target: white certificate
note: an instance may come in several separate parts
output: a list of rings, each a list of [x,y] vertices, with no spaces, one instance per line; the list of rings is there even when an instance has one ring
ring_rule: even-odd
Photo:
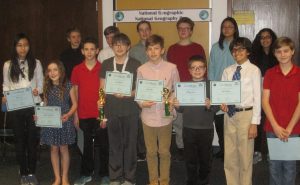
[[[277,138],[267,138],[268,147],[270,158],[270,160],[300,160],[300,137],[290,137],[289,139],[288,137],[288,142],[284,142]]]
[[[49,127],[58,128],[62,128],[61,113],[61,108],[57,106],[36,106],[35,109],[35,114],[37,118],[36,122],[36,126],[41,127]]]
[[[127,73],[111,72],[107,71],[106,73],[105,82],[105,93],[108,94],[121,94],[127,96],[131,96],[132,86],[133,79],[133,75],[131,73]]]
[[[176,97],[179,102],[180,105],[183,106],[188,106],[203,105],[205,104],[206,94],[206,83],[204,82],[178,82],[180,83],[176,83],[175,88]]]
[[[224,103],[225,104],[229,105],[240,104],[241,102],[241,82],[239,81],[210,81],[210,90],[211,104],[214,105],[220,105]]]
[[[34,107],[35,105],[33,97],[32,90],[29,86],[28,88],[23,88],[4,92],[4,96],[5,96],[7,100],[6,104],[7,108],[7,111],[10,111],[22,109],[30,107]]]
[[[162,80],[146,80],[138,79],[137,81],[136,88],[135,101],[147,101],[162,102],[162,94],[164,86],[164,81]]]

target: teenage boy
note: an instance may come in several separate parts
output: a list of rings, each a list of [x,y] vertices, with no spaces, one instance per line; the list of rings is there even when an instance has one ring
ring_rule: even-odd
[[[131,185],[135,184],[136,178],[136,172],[137,162],[136,158],[137,154],[137,136],[139,113],[138,105],[134,100],[135,83],[132,83],[132,96],[127,96],[120,94],[116,94],[112,95],[108,94],[106,95],[105,112],[108,122],[107,126],[109,139],[109,169],[110,185]],[[114,36],[112,42],[112,48],[115,54],[115,57],[105,60],[102,66],[101,75],[101,87],[104,88],[105,84],[106,72],[108,71],[120,73],[132,74],[134,82],[136,81],[136,73],[137,69],[140,65],[140,62],[135,59],[127,56],[129,51],[131,42],[127,35],[120,33],[115,35]]]
[[[139,102],[139,104],[142,109],[141,117],[143,124],[144,137],[146,146],[146,154],[150,185],[169,185],[170,165],[170,150],[172,126],[172,117],[165,117],[165,111],[164,104],[150,101]],[[161,36],[153,35],[146,40],[146,51],[149,58],[149,61],[139,67],[137,73],[138,79],[155,80],[164,80],[164,86],[172,92],[174,89],[173,84],[179,81],[179,76],[176,65],[163,60],[162,56],[164,52],[164,40]]]
[[[94,152],[93,145],[93,135],[96,135],[94,142],[98,142],[100,146],[100,160],[101,164],[100,169],[100,176],[103,176],[102,181],[107,181],[108,171],[108,146],[107,129],[99,129],[98,112],[97,100],[99,99],[98,93],[100,84],[100,80],[99,75],[101,68],[101,64],[97,61],[96,57],[98,52],[97,42],[94,38],[88,38],[83,41],[82,49],[82,53],[85,58],[83,62],[75,67],[72,73],[71,81],[75,88],[78,100],[78,106],[77,113],[74,118],[75,120],[74,122],[77,128],[79,123],[79,128],[83,131],[84,139],[84,148],[82,157],[81,170],[81,177],[75,181],[75,185],[83,185],[88,182],[92,180],[92,176],[94,169],[94,160],[93,156]]]
[[[167,53],[167,60],[177,65],[181,81],[185,82],[186,81],[190,81],[191,79],[187,65],[189,58],[194,55],[199,55],[206,59],[205,54],[203,47],[199,44],[192,42],[191,37],[193,33],[194,26],[194,22],[190,18],[186,17],[181,17],[176,24],[177,28],[178,34],[180,40],[176,43],[170,46]],[[183,151],[184,145],[182,139],[182,115],[183,114],[179,113],[176,120],[173,122],[173,126],[176,133],[176,143],[178,150],[178,152],[175,158],[180,161],[183,160]]]
[[[230,50],[236,63],[226,68],[223,72],[222,81],[240,80],[241,84],[241,103],[236,105],[228,105],[222,104],[221,109],[228,114],[224,114],[224,140],[225,146],[224,167],[226,179],[228,185],[252,185],[252,167],[254,144],[254,139],[257,135],[257,125],[260,124],[261,112],[261,74],[259,68],[250,62],[248,58],[251,52],[251,43],[249,39],[243,37],[239,37],[230,43]]]
[[[299,122],[300,114],[300,68],[292,63],[292,59],[295,52],[295,46],[292,40],[286,37],[281,37],[274,42],[274,54],[280,64],[268,70],[264,76],[262,105],[267,118],[265,125],[265,129],[267,133],[267,138],[278,138],[283,141],[288,142],[288,138],[293,137],[299,137],[300,131],[300,120]],[[296,177],[296,161],[269,160],[270,185],[279,185],[283,184],[288,185],[294,185]]]
[[[131,48],[129,54],[131,57],[136,59],[141,62],[142,65],[148,61],[148,56],[147,58],[145,43],[147,38],[148,39],[151,35],[151,25],[149,21],[147,21],[143,20],[138,23],[136,28],[140,38],[140,40],[136,45]]]
[[[106,28],[105,27],[104,34],[105,38],[108,45],[108,47],[102,49],[99,54],[98,57],[98,61],[102,63],[103,63],[103,61],[112,57],[114,57],[114,53],[112,49],[112,37],[113,39],[114,35],[120,33],[119,28],[118,28],[114,26],[110,26]]]
[[[60,59],[64,65],[67,77],[69,79],[71,78],[71,74],[74,67],[79,64],[84,60],[84,56],[82,55],[81,48],[81,34],[79,29],[75,27],[74,27],[67,30],[66,35],[67,40],[70,44],[70,47],[63,51],[60,56]]]
[[[215,112],[220,108],[216,106],[211,106],[209,98],[206,98],[205,102],[205,106],[180,106],[179,108],[180,103],[176,98],[174,101],[174,105],[178,111],[183,113],[183,140],[185,148],[184,151],[184,156],[186,165],[187,175],[187,185],[205,185],[209,184],[212,159],[212,143],[214,135],[214,124],[213,126],[214,116]],[[206,82],[206,91],[207,97],[209,97],[209,82],[206,78],[207,66],[206,60],[202,56],[195,55],[190,58],[188,65],[189,71],[192,77],[193,82]]]

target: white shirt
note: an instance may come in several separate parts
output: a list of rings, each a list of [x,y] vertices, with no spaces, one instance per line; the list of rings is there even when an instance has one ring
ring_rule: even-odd
[[[242,68],[240,72],[241,74],[241,104],[236,104],[237,109],[238,108],[242,108],[253,107],[252,124],[260,124],[261,114],[261,73],[258,67],[257,67],[248,60],[246,62],[239,66],[243,67]],[[222,81],[232,81],[233,75],[237,68],[238,64],[234,64],[224,69],[222,77]]]
[[[44,79],[42,66],[39,60],[36,59],[36,68],[35,68],[33,77],[30,82],[28,76],[29,73],[27,60],[23,62],[25,63],[21,63],[19,60],[20,69],[24,72],[25,78],[22,78],[21,74],[20,73],[19,80],[19,81],[15,83],[11,80],[10,75],[10,71],[11,61],[6,61],[3,67],[3,92],[17,89],[30,87],[33,89],[37,88],[39,94],[42,94],[43,90],[43,79]],[[35,103],[39,103],[42,101],[41,100],[40,96],[34,96],[34,101]]]
[[[114,52],[113,52],[112,48],[108,47],[107,47],[103,49],[102,49],[99,54],[97,58],[99,62],[103,63],[103,61],[110,58],[115,56]]]

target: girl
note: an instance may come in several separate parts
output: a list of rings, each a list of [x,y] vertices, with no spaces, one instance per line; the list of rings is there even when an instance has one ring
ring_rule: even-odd
[[[41,102],[40,95],[42,92],[43,75],[42,68],[40,61],[34,58],[31,49],[30,40],[24,33],[20,33],[15,36],[11,57],[10,60],[5,62],[3,69],[3,92],[13,90],[30,87],[32,88],[32,93],[34,98],[34,102],[37,104]],[[35,176],[38,140],[38,130],[33,121],[34,109],[32,108],[26,108],[9,112],[15,137],[16,156],[20,167],[20,184],[39,184]],[[6,97],[2,97],[2,104],[6,103]]]
[[[258,32],[253,42],[252,49],[253,52],[250,57],[250,61],[258,67],[259,67],[263,77],[267,70],[275,66],[278,62],[272,51],[273,45],[275,41],[277,38],[276,34],[272,30],[268,28],[264,28]],[[258,135],[256,139],[255,138],[255,143],[254,150],[255,150],[253,158],[253,164],[255,164],[262,160],[262,153],[261,155],[262,150],[261,146],[263,140],[265,143],[265,137],[263,133],[263,127],[265,120],[265,115],[263,111],[262,110],[261,117],[261,123],[258,127]]]
[[[68,149],[68,145],[75,143],[75,128],[73,124],[73,115],[77,108],[77,101],[76,101],[74,89],[71,84],[66,78],[65,70],[62,63],[58,60],[54,60],[49,63],[46,71],[44,83],[44,101],[47,106],[60,106],[62,113],[62,117],[61,117],[63,124],[62,128],[43,128],[41,132],[41,143],[46,144],[51,146],[51,160],[55,178],[53,185],[69,185],[68,175],[70,159]],[[60,175],[60,163],[61,161],[62,173],[62,178]],[[70,101],[73,104],[70,107]]]
[[[233,58],[229,49],[229,46],[232,41],[233,40],[239,37],[239,32],[237,24],[234,18],[230,17],[227,17],[222,21],[221,26],[219,41],[213,45],[211,51],[210,56],[210,60],[209,64],[208,73],[209,80],[213,80],[220,81],[224,69],[229,66],[235,63],[234,59]],[[223,126],[224,120],[224,114],[218,114],[218,112],[215,116],[215,125],[217,134],[219,139],[220,150],[221,151],[216,154],[216,157],[223,159],[224,159],[224,130]]]

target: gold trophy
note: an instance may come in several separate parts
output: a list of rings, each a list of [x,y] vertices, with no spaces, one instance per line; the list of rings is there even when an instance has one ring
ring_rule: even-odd
[[[107,120],[105,118],[104,110],[105,98],[105,93],[103,89],[104,88],[100,88],[99,91],[99,100],[98,100],[99,102],[102,106],[99,110],[98,118],[96,119],[100,120],[100,122]]]
[[[163,90],[162,94],[164,99],[165,109],[165,116],[169,116],[171,115],[170,112],[170,104],[169,99],[171,94],[169,89],[167,88],[163,88]]]

